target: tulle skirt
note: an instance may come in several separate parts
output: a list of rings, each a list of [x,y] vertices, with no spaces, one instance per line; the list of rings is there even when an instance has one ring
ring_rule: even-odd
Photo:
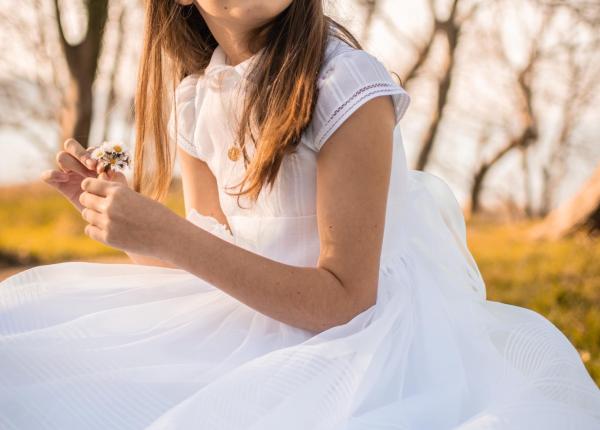
[[[314,430],[557,429],[600,430],[600,393],[572,344],[551,322],[532,310],[487,300],[482,279],[466,246],[463,217],[445,185],[432,176],[413,172],[408,177],[411,208],[403,213],[404,237],[394,237],[395,231],[386,231],[387,248],[397,240],[407,252],[386,252],[381,265],[377,304],[340,326],[318,333],[286,325],[258,312],[183,270],[140,265],[73,262],[37,266],[0,282],[0,429],[107,429]]]

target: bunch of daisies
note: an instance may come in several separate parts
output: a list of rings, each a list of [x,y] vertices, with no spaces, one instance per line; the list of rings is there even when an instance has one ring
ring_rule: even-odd
[[[110,169],[117,171],[123,171],[127,167],[129,167],[131,158],[128,152],[123,148],[122,144],[105,141],[99,146],[95,148],[91,154],[92,158],[104,164],[103,172],[107,172]]]

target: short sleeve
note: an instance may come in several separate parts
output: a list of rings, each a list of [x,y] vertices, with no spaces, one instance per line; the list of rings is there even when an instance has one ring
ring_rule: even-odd
[[[325,61],[318,78],[317,85],[319,91],[311,122],[307,129],[307,143],[313,150],[318,151],[339,126],[354,112],[361,106],[373,98],[384,95],[392,95],[397,125],[407,109],[410,102],[409,94],[399,85],[381,62],[375,57],[365,51],[352,48],[340,53]]]
[[[185,77],[177,86],[175,90],[175,104],[171,112],[168,125],[168,129],[169,137],[183,150],[196,158],[202,159],[197,147],[194,143],[194,136],[196,124],[196,91],[199,75],[192,74]],[[175,108],[177,111],[177,115],[175,119]]]

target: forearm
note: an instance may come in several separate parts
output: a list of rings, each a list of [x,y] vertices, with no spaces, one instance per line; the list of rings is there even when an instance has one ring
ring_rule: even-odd
[[[155,266],[173,268],[177,268],[177,266],[162,260],[155,258],[143,255],[125,251],[125,252],[134,264]]]
[[[355,303],[339,280],[328,270],[316,267],[300,267],[281,263],[251,252],[221,239],[199,228],[186,220],[181,219],[175,226],[171,226],[160,249],[165,250],[158,257],[189,272],[210,283],[240,301],[260,312],[275,319],[296,327],[319,332],[331,327],[345,323],[357,314],[358,310]]]

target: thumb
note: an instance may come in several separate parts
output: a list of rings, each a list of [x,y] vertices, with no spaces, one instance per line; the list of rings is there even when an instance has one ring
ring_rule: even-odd
[[[106,172],[101,172],[98,177],[98,178],[114,182],[118,182],[127,185],[127,181],[126,177],[123,173],[110,169]]]

